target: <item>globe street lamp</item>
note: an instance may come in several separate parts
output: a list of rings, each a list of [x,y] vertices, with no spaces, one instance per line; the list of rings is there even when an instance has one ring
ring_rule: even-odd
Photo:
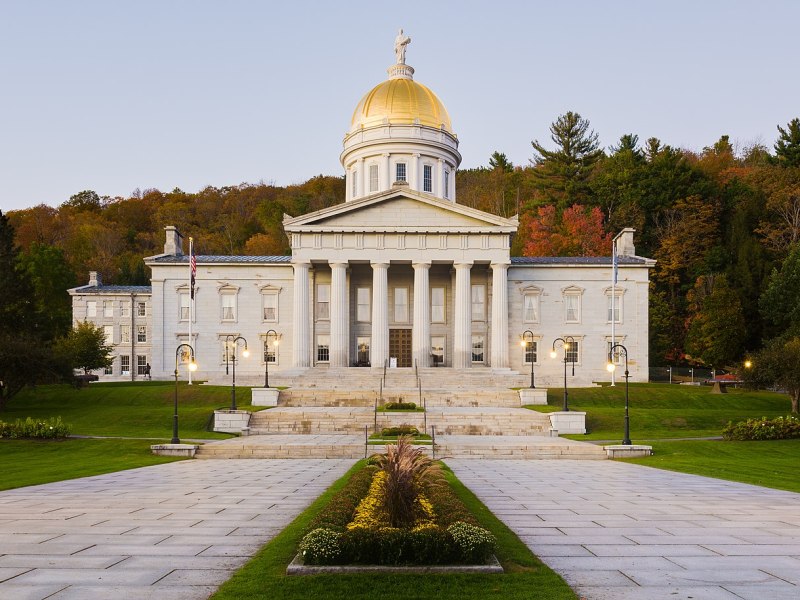
[[[269,348],[271,338],[273,344],[275,355],[277,352],[277,348],[280,342],[280,335],[274,330],[270,329],[266,334],[265,339],[264,353],[265,369],[265,382],[264,387],[269,389],[268,371],[268,367],[270,355]]]
[[[242,354],[246,359],[249,355],[249,351],[246,339],[240,336],[227,335],[225,339],[226,375],[228,373],[229,353],[229,343],[233,346],[230,352],[230,361],[233,367],[232,372],[231,406],[231,410],[236,410],[235,374],[236,366],[236,350],[239,341],[244,341],[244,349]]]
[[[524,358],[530,358],[531,368],[531,381],[530,388],[535,390],[534,367],[534,345],[535,341],[533,331],[527,330],[521,335],[521,346],[525,352]]]
[[[625,359],[625,370],[624,374],[625,380],[625,404],[624,427],[624,438],[622,442],[623,445],[631,445],[629,426],[629,385],[628,352],[626,347],[621,344],[615,344],[609,349],[608,358],[607,370],[613,373],[616,368],[613,358],[614,350],[618,348],[623,352]]]
[[[178,375],[179,357],[183,348],[187,348],[188,349],[190,361],[187,368],[192,372],[197,370],[197,365],[195,361],[194,349],[190,344],[182,343],[176,348],[175,357],[175,368],[174,372],[175,382],[174,403],[173,426],[173,434],[171,442],[173,444],[180,444],[180,440],[178,434]]]
[[[567,370],[568,354],[571,348],[575,346],[575,339],[571,336],[566,336],[563,338],[556,338],[553,342],[552,349],[550,355],[551,358],[557,358],[556,347],[556,343],[560,342],[563,348],[564,356],[563,360],[564,364],[564,385],[563,404],[562,411],[569,411],[568,404],[567,375]],[[575,360],[572,360],[572,376],[574,376],[574,370]]]

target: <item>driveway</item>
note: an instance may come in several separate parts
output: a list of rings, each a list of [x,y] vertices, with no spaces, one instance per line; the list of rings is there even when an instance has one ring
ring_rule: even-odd
[[[592,600],[660,599],[741,600],[800,599],[800,494],[610,461],[528,461],[447,459],[457,476],[549,566],[560,573],[581,597]]]
[[[206,598],[352,465],[354,460],[197,460],[176,462],[104,475],[0,492],[0,599],[85,600],[119,598],[182,600]]]

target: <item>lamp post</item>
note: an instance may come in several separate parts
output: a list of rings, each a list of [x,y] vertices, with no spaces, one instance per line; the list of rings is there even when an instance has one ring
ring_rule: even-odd
[[[179,357],[182,349],[187,347],[190,354],[190,362],[188,366],[189,371],[194,371],[197,369],[197,365],[195,361],[194,349],[190,344],[182,343],[176,348],[175,357],[175,367],[174,374],[175,382],[174,403],[173,426],[173,435],[171,441],[172,444],[180,444],[180,440],[178,434],[178,375]]]
[[[693,384],[694,382],[694,369],[692,368],[690,368],[691,383]]]
[[[273,345],[277,354],[277,347],[280,341],[280,335],[274,330],[271,329],[267,331],[265,338],[264,358],[265,364],[265,382],[264,387],[269,388],[268,370],[269,356],[269,349],[270,339],[273,338]]]
[[[553,342],[552,349],[550,355],[551,358],[557,358],[556,347],[556,343],[560,342],[563,348],[564,356],[563,360],[564,364],[564,385],[563,404],[562,411],[569,411],[568,404],[567,373],[568,352],[570,349],[570,344],[575,344],[575,339],[571,336],[566,336],[563,338],[556,338]],[[574,376],[574,366],[575,362],[573,359],[572,364],[572,376]]]
[[[613,373],[616,367],[613,358],[614,350],[618,348],[624,353],[625,359],[625,370],[624,374],[625,380],[625,404],[624,427],[624,438],[621,443],[624,445],[631,445],[629,426],[629,385],[628,352],[626,347],[621,344],[615,344],[609,349],[607,370]]]
[[[535,390],[534,359],[533,343],[535,343],[533,331],[527,330],[523,332],[521,339],[521,345],[525,352],[525,353],[530,355],[531,371],[531,379],[530,388]]]
[[[672,367],[670,366],[668,367],[669,375],[669,383],[672,384]]]
[[[244,346],[243,355],[246,359],[249,355],[249,351],[246,339],[241,336],[228,335],[225,339],[226,373],[228,373],[229,353],[229,343],[232,343],[233,347],[231,354],[230,361],[233,365],[232,374],[231,405],[231,410],[237,410],[236,403],[235,381],[236,363],[236,350],[239,341],[244,341]]]

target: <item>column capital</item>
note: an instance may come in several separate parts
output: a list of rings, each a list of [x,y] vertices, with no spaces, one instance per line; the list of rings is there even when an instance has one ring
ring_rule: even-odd
[[[431,261],[421,261],[417,262],[413,262],[411,266],[415,269],[429,269],[431,266]]]
[[[385,268],[389,269],[390,263],[383,261],[371,261],[370,264],[373,269],[381,269]]]
[[[511,263],[510,262],[500,261],[496,261],[498,262],[494,262],[490,263],[490,266],[493,270],[496,269],[508,268],[509,267]]]
[[[457,261],[453,263],[455,269],[471,269],[474,263],[474,261]]]
[[[336,261],[329,261],[329,264],[331,268],[336,267],[342,267],[346,268],[350,266],[348,261],[338,260],[334,260]]]
[[[297,259],[293,258],[291,261],[292,266],[293,265],[300,266],[309,266],[311,265],[311,261],[310,259],[298,258]]]

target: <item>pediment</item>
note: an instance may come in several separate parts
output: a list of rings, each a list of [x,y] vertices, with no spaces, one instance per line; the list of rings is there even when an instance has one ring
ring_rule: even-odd
[[[302,216],[284,219],[284,227],[287,232],[306,231],[349,231],[396,230],[461,231],[465,230],[482,231],[515,232],[518,224],[516,218],[508,219],[443,200],[409,191],[393,191],[346,203]]]

